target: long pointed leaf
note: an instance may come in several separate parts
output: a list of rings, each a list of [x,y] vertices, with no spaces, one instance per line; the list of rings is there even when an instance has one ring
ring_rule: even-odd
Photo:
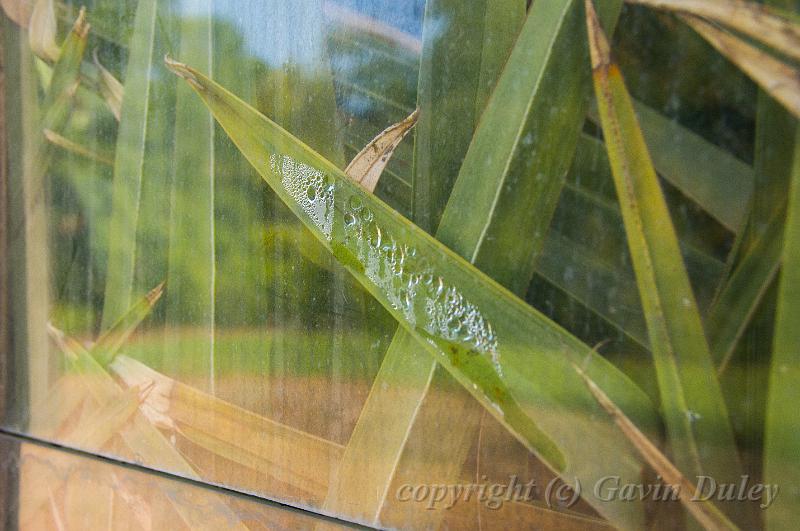
[[[214,338],[216,278],[215,215],[215,154],[213,118],[206,113],[188,86],[181,84],[177,89],[174,165],[172,179],[168,266],[169,289],[165,300],[167,336],[176,346],[180,356],[168,355],[163,362],[167,374],[206,374],[205,388],[214,395],[216,355]],[[212,71],[212,0],[194,0],[182,18],[180,52],[185,60],[201,65],[204,70]],[[199,332],[205,338],[198,344],[196,339]],[[186,337],[189,328],[192,339]]]
[[[657,373],[662,410],[665,417],[671,449],[676,463],[686,476],[708,474],[716,478],[739,478],[740,466],[731,427],[690,284],[681,256],[678,240],[654,169],[629,96],[619,69],[610,59],[608,42],[598,24],[591,0],[586,1],[596,95],[615,183],[624,220]]]
[[[100,62],[97,53],[95,49],[93,56],[93,60],[98,72],[98,87],[101,95],[117,121],[121,120],[122,105],[124,98],[124,87]]]
[[[713,359],[720,373],[725,371],[738,344],[769,287],[773,281],[779,268],[782,242],[784,207],[776,207],[772,220],[751,245],[750,249],[742,256],[737,266],[721,291],[707,319],[706,326]]]
[[[103,332],[92,347],[90,352],[100,365],[104,367],[113,361],[118,352],[145,318],[149,315],[155,305],[163,294],[164,283],[161,283],[136,302],[122,317],[107,330]]]
[[[136,251],[136,240],[144,163],[150,93],[150,72],[154,59],[153,55],[156,29],[157,0],[143,0],[138,3],[131,51],[125,78],[127,96],[123,101],[121,124],[117,141],[112,202],[113,211],[109,227],[109,237],[108,264],[102,323],[104,329],[108,328],[123,315],[130,306],[134,282],[134,267]]]
[[[460,0],[431,0],[426,2],[423,29],[423,46],[418,79],[417,103],[421,113],[414,140],[413,197],[413,221],[429,232],[434,232],[438,226],[482,111],[524,20],[524,5],[517,0],[483,0],[476,2],[464,2]],[[518,119],[524,120],[527,114],[521,112]],[[501,32],[492,24],[505,26]]]
[[[524,4],[518,0],[492,0],[470,3],[434,0],[426,4],[423,32],[423,49],[419,72],[417,100],[422,116],[414,138],[413,215],[417,223],[431,229],[438,220],[489,92],[509,54],[518,29],[524,21]],[[358,507],[355,512],[368,522],[378,524],[380,513],[396,503],[389,495],[392,478],[399,473],[401,455],[405,454],[409,435],[420,417],[419,412],[426,406],[440,412],[438,430],[454,422],[464,428],[480,415],[468,393],[454,385],[445,370],[428,357],[408,333],[399,329],[390,345],[358,422],[347,446],[337,479],[326,501],[326,509]],[[453,480],[475,435],[471,429],[463,429],[440,446],[440,469],[447,477],[435,478],[427,476],[433,469],[427,468],[414,480],[420,484]],[[416,527],[437,527],[442,515],[428,512],[413,522]],[[375,464],[365,482],[362,465],[365,460]],[[437,385],[444,385],[452,392],[448,397],[437,391]],[[544,437],[540,450],[550,443]],[[444,16],[449,22],[443,26]]]
[[[687,511],[691,514],[708,530],[727,529],[737,529],[735,525],[711,502],[704,500],[698,503],[698,490],[669,460],[625,415],[608,397],[579,367],[575,366],[576,370],[584,379],[587,386],[598,401],[614,419],[617,424],[636,448],[659,475],[665,485],[675,486],[674,493],[683,504]]]
[[[543,435],[553,442],[546,456],[550,465],[568,475],[576,474],[590,483],[607,473],[607,455],[628,455],[631,449],[613,425],[596,421],[597,405],[568,363],[589,356],[589,373],[625,412],[648,430],[653,430],[654,414],[646,395],[621,373],[571,335],[542,316],[351,181],[340,170],[252,108],[198,72],[182,64],[169,62],[170,68],[192,85],[251,164],[304,224],[420,344],[522,441],[532,450],[539,451]],[[615,521],[630,522],[639,518],[639,508],[633,504],[601,505],[600,509]],[[641,465],[634,460],[615,464],[613,474],[631,478],[638,477]],[[583,442],[589,437],[596,443],[588,447]]]
[[[797,458],[800,448],[797,432],[800,417],[797,405],[800,400],[798,381],[800,377],[800,357],[797,352],[800,341],[800,252],[800,168],[800,132],[796,138],[796,144],[788,214],[783,245],[783,263],[779,290],[772,363],[769,384],[765,440],[764,472],[766,481],[779,486],[781,493],[766,516],[767,529],[787,529],[793,526],[800,507],[800,495],[797,488],[800,483],[800,463]]]

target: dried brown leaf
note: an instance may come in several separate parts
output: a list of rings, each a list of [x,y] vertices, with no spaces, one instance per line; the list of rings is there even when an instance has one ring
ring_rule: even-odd
[[[378,135],[357,155],[353,159],[345,170],[346,174],[368,191],[374,192],[381,175],[397,147],[417,122],[419,108],[404,120],[389,127]]]
[[[57,24],[53,0],[38,0],[35,5],[31,14],[29,25],[29,42],[31,50],[42,59],[53,62],[57,61],[60,54],[60,49],[56,42],[57,28]]]
[[[795,116],[800,117],[800,72],[781,61],[738,38],[726,31],[695,16],[681,14],[681,18],[724,56],[736,65],[776,100],[786,107]]]
[[[589,377],[581,368],[574,364],[574,368],[583,379],[590,391],[598,402],[611,416],[624,434],[642,456],[662,478],[665,485],[672,489],[689,513],[707,530],[729,530],[738,528],[710,501],[699,501],[696,488],[669,460],[631,421]]]
[[[719,23],[761,42],[790,57],[800,59],[800,26],[773,8],[750,1],[736,0],[625,0],[629,3],[643,5],[658,9],[701,17]]]

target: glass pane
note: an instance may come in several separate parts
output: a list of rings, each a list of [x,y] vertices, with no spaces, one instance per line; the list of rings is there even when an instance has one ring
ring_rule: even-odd
[[[3,435],[0,439],[4,459],[0,474],[7,480],[15,479],[18,485],[13,491],[4,489],[4,521],[8,527],[14,525],[27,529],[198,529],[202,528],[233,529],[306,529],[318,526],[333,529],[348,529],[347,524],[243,496],[201,486],[74,453],[34,443],[25,442]]]
[[[772,0],[757,3],[540,0],[227,0],[3,0],[2,5],[2,130],[0,334],[6,390],[2,429],[367,525],[394,528],[619,528],[718,526],[784,528],[800,510],[798,448],[794,389],[798,270],[798,29],[796,1]],[[43,493],[20,482],[21,503]],[[46,476],[25,470],[33,485]]]

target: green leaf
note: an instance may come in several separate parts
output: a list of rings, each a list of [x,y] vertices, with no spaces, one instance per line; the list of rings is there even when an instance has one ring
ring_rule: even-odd
[[[740,233],[746,220],[750,198],[752,194],[754,177],[752,168],[735,157],[641,102],[634,100],[634,106],[657,173],[694,201],[732,232]],[[594,122],[600,123],[594,105],[590,114]]]
[[[121,317],[130,306],[134,283],[134,267],[136,259],[136,241],[143,175],[149,111],[151,70],[154,60],[154,49],[156,28],[157,0],[141,0],[138,4],[131,50],[125,77],[125,91],[127,95],[123,103],[115,157],[114,180],[112,202],[112,216],[109,223],[108,262],[102,322],[103,329],[108,328]]]
[[[90,350],[90,352],[100,365],[104,367],[111,363],[122,347],[141,323],[151,312],[163,293],[164,283],[161,283],[140,299],[114,324],[100,336]]]
[[[124,98],[124,86],[100,63],[96,48],[93,55],[94,64],[98,72],[98,89],[106,104],[118,122],[121,120],[122,104]]]
[[[240,150],[287,206],[416,340],[530,449],[538,452],[543,435],[553,443],[565,460],[560,464],[557,454],[547,453],[550,464],[569,476],[576,475],[589,484],[610,473],[635,481],[642,465],[635,458],[610,464],[607,455],[629,455],[631,448],[612,422],[597,421],[598,406],[569,362],[586,360],[587,373],[646,431],[653,430],[656,416],[645,394],[621,373],[585,345],[514,296],[347,178],[339,169],[227,91],[193,69],[170,60],[169,67],[194,87]],[[630,523],[641,519],[641,507],[635,504],[598,504],[598,509],[614,521]],[[585,445],[590,438],[595,444]]]
[[[721,373],[725,371],[737,348],[745,344],[747,350],[757,349],[749,354],[755,359],[763,359],[770,350],[764,347],[761,337],[769,333],[771,325],[764,328],[752,326],[758,315],[767,311],[763,300],[773,284],[780,263],[786,207],[786,201],[793,163],[794,147],[787,139],[794,138],[797,120],[765,91],[758,91],[754,153],[754,185],[746,227],[738,234],[728,259],[729,278],[721,287],[709,314],[706,326],[714,360]],[[758,339],[752,342],[743,341],[749,328],[751,336]],[[781,1],[771,0],[772,5]]]
[[[181,84],[177,87],[169,231],[168,272],[169,289],[165,301],[165,322],[167,339],[174,342],[180,355],[166,354],[164,360],[164,370],[171,375],[206,374],[205,388],[213,395],[215,391],[215,311],[216,277],[215,218],[215,143],[214,122],[188,86]],[[212,0],[200,0],[192,3],[191,11],[180,16],[180,53],[182,58],[210,71],[212,67]],[[205,339],[198,347],[197,338],[200,333]]]
[[[78,87],[80,75],[80,68],[86,49],[89,27],[85,19],[85,10],[81,10],[70,33],[62,46],[58,61],[54,65],[51,79],[47,93],[42,104],[43,112],[42,124],[43,128],[59,133],[63,131],[71,111],[71,101]]]
[[[416,131],[414,145],[413,202],[413,220],[426,231],[433,232],[437,228],[484,107],[525,19],[525,4],[519,0],[482,0],[478,2],[465,2],[458,0],[431,0],[426,2],[423,29],[423,46],[418,77],[417,105],[420,110],[420,119]],[[521,85],[523,92],[529,92],[530,85]],[[526,113],[520,113],[520,119],[524,120]]]
[[[437,223],[485,102],[482,85],[491,88],[510,52],[516,32],[524,20],[525,10],[521,0],[492,0],[470,4],[437,0],[426,3],[417,103],[421,113],[414,144],[413,214],[418,223],[432,227]],[[399,473],[400,456],[405,453],[409,434],[418,421],[422,403],[442,414],[437,417],[440,427],[455,421],[463,428],[459,436],[442,443],[438,449],[444,457],[438,467],[447,478],[418,477],[413,480],[419,484],[453,480],[475,433],[465,424],[476,417],[476,405],[467,392],[454,383],[447,373],[420,350],[417,341],[401,328],[396,334],[384,358],[361,416],[348,443],[336,482],[331,489],[325,506],[328,510],[353,509],[367,521],[378,524],[381,511],[394,502],[387,494],[394,477]],[[438,527],[442,514],[427,513],[412,523],[416,527]],[[363,461],[376,464],[365,480]],[[539,449],[553,446],[544,436]],[[440,385],[446,385],[453,393],[441,393]],[[551,451],[557,460],[562,459],[558,452]],[[380,440],[375,439],[374,433],[384,434]],[[396,389],[397,382],[402,382],[403,390]],[[427,468],[421,474],[429,474],[433,469]],[[383,493],[376,498],[372,492]]]
[[[505,69],[510,74],[502,77],[490,99],[466,156],[450,200],[455,206],[469,205],[469,208],[453,208],[443,217],[442,226],[459,227],[444,239],[441,228],[437,236],[448,246],[483,270],[492,272],[493,278],[516,293],[523,292],[529,284],[535,267],[535,259],[544,243],[551,217],[576,147],[583,121],[575,115],[585,116],[589,74],[576,66],[589,57],[584,40],[576,41],[574,35],[584,28],[580,2],[572,0],[544,1],[533,7]],[[603,9],[603,21],[615,21],[620,7],[620,2],[607,2]],[[501,253],[487,241],[515,242],[504,247]],[[576,68],[563,68],[565,64],[575,64]],[[524,264],[525,270],[520,271],[518,264]]]
[[[785,206],[776,206],[772,219],[742,257],[721,291],[711,310],[706,321],[706,328],[714,362],[720,373],[725,371],[743,335],[776,275],[780,265],[784,214]]]
[[[800,242],[800,141],[800,133],[796,134],[793,171],[786,226],[783,245],[783,263],[779,289],[772,362],[769,382],[764,453],[764,469],[765,481],[780,487],[780,494],[766,515],[767,529],[787,529],[793,526],[800,507],[800,497],[796,487],[800,482],[800,463],[798,459],[800,445],[797,435],[797,428],[800,417],[797,405],[800,400],[798,381],[800,377],[800,356],[797,349],[800,343]]]
[[[705,338],[701,320],[683,261],[674,227],[621,73],[609,56],[609,45],[597,21],[591,0],[586,0],[596,95],[618,197],[624,220],[655,364],[663,412],[673,456],[680,470],[687,476],[704,474],[733,481],[739,478],[741,469],[725,405]]]

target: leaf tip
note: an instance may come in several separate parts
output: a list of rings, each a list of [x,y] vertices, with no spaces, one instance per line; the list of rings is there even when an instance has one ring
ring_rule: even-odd
[[[420,114],[420,107],[418,107],[406,118],[405,122],[410,125],[409,126],[409,127],[413,127],[418,121]]]
[[[610,66],[610,47],[606,36],[602,28],[594,5],[593,0],[585,0],[585,5],[591,61],[593,70]]]
[[[86,10],[85,6],[81,6],[78,16],[73,26],[72,30],[78,37],[82,39],[86,39],[91,26],[86,20]]]
[[[148,304],[152,307],[156,304],[163,294],[166,284],[166,280],[160,283],[149,292],[147,293],[146,298]]]
[[[164,62],[168,69],[189,83],[194,88],[199,91],[204,91],[204,88],[197,78],[196,73],[193,69],[184,63],[182,63],[173,59],[167,54],[164,58]]]

